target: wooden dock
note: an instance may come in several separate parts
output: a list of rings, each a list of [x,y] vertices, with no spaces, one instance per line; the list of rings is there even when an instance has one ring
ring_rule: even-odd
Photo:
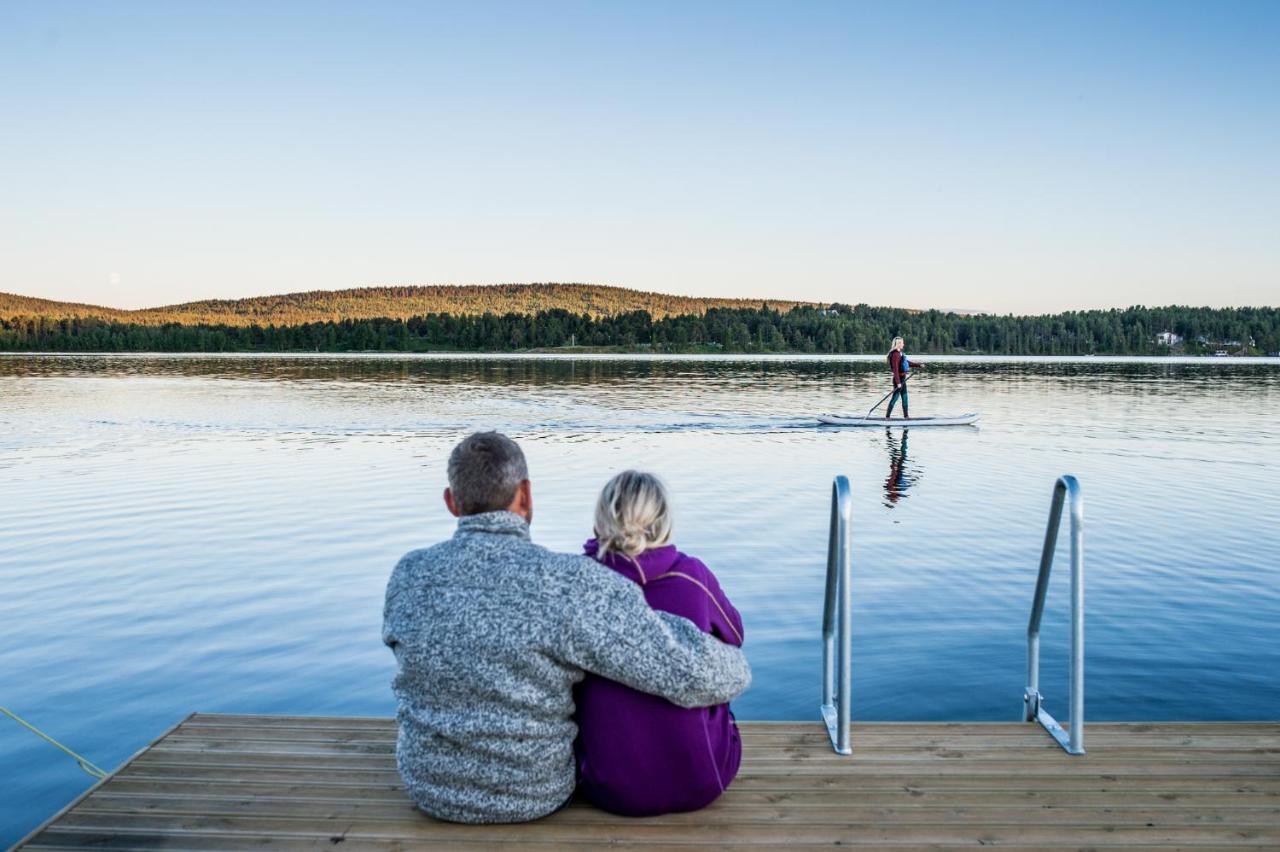
[[[402,790],[394,764],[394,723],[387,719],[196,715],[181,722],[18,844],[25,849],[230,849],[380,849],[482,847],[783,847],[811,845],[930,847],[988,846],[1017,847],[1280,848],[1280,723],[1093,724],[1087,729],[1087,756],[1069,757],[1038,727],[1030,724],[854,724],[852,758],[833,755],[821,723],[745,723],[743,770],[728,793],[706,811],[642,819],[617,818],[579,802],[535,824],[468,827],[438,822],[415,810]]]

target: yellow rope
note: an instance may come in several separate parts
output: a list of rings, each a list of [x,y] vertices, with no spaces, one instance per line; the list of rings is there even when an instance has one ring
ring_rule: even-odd
[[[62,751],[74,759],[81,769],[93,777],[100,779],[106,777],[108,773],[85,758],[55,740],[5,707],[0,706],[0,714],[6,715],[44,740]]]

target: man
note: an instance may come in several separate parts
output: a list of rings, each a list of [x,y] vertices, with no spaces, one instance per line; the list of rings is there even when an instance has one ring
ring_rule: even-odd
[[[451,540],[405,555],[394,569],[387,588],[383,636],[396,655],[398,670],[392,685],[398,702],[397,766],[411,796],[424,812],[445,820],[476,823],[516,822],[536,819],[561,807],[575,788],[573,687],[588,671],[688,707],[718,705],[737,697],[750,683],[750,672],[741,650],[709,636],[688,620],[650,609],[639,586],[587,557],[554,553],[529,541],[533,505],[525,458],[517,444],[502,434],[490,432],[470,435],[451,452],[444,500],[450,512],[461,519]]]

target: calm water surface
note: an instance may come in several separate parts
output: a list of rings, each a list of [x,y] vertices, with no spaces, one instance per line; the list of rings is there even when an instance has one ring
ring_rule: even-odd
[[[818,428],[814,412],[863,412],[888,388],[881,359],[676,360],[476,358],[0,357],[0,701],[105,767],[113,767],[190,711],[390,716],[393,658],[379,637],[383,588],[391,567],[404,551],[448,537],[454,524],[441,503],[446,452],[472,428],[500,428],[519,438],[529,458],[536,500],[535,541],[575,551],[589,534],[593,497],[610,474],[630,466],[665,476],[675,495],[677,544],[710,564],[745,618],[755,686],[734,705],[741,719],[816,719],[820,662],[819,630],[830,482],[837,472],[850,476],[855,500],[855,718],[872,720],[1011,720],[1021,711],[1025,627],[1053,480],[1063,472],[1079,477],[1087,500],[1087,716],[1094,719],[1274,719],[1280,699],[1280,371],[1276,363],[934,360],[911,390],[915,414],[982,411],[979,427],[907,430]],[[0,718],[0,846],[9,844],[89,784],[72,762],[8,720]],[[1058,571],[1044,628],[1043,678],[1049,711],[1066,716],[1066,570]]]

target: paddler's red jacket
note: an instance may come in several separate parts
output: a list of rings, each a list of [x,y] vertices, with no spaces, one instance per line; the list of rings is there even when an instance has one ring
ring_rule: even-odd
[[[893,380],[895,387],[901,384],[907,376],[911,368],[911,363],[909,358],[904,358],[904,353],[898,350],[893,350],[888,355],[888,361],[893,374]],[[903,365],[904,359],[906,362],[906,369]]]

